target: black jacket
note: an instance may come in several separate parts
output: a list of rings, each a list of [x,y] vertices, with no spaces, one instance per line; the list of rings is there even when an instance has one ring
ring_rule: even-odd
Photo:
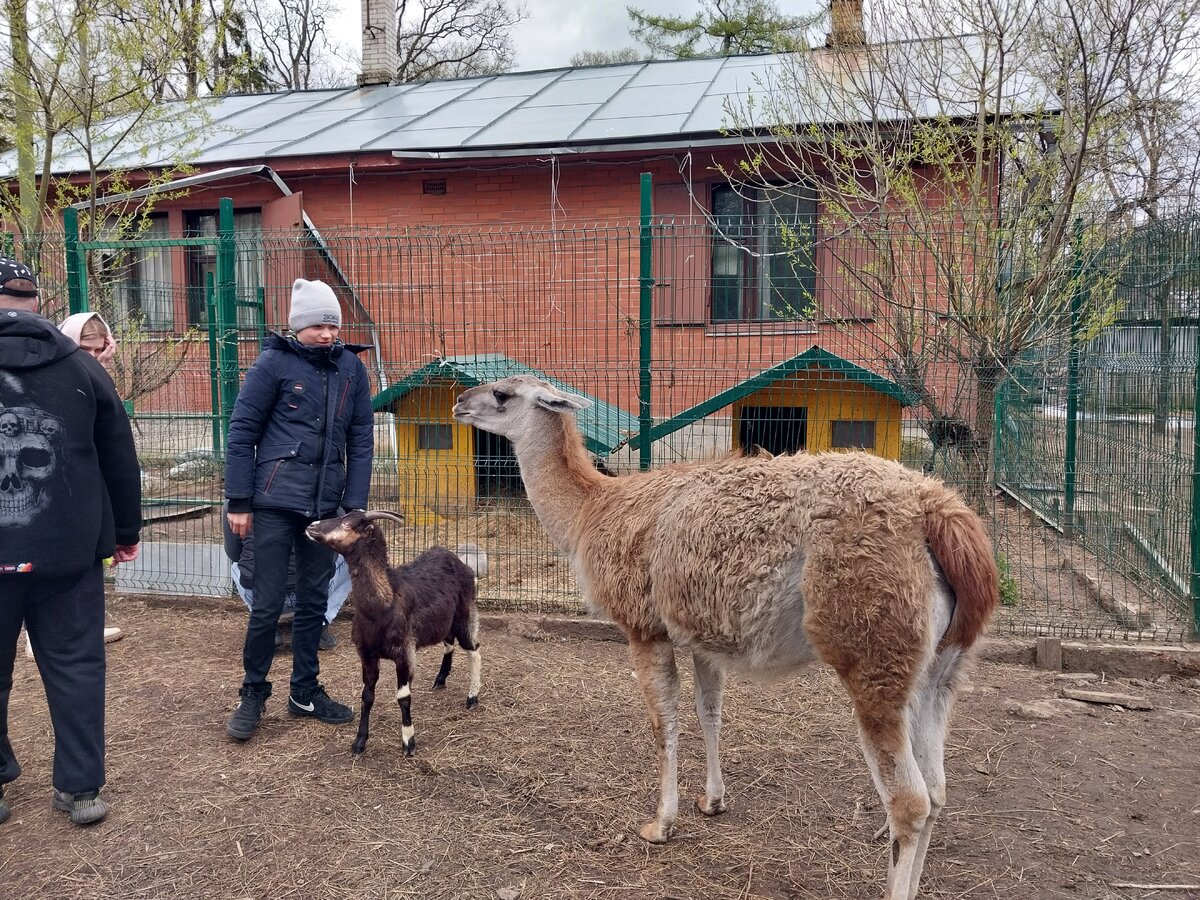
[[[231,417],[227,445],[225,494],[232,512],[245,512],[257,507],[289,510],[316,518],[334,514],[339,507],[366,508],[373,453],[373,417],[368,371],[355,354],[368,347],[336,343],[330,348],[311,348],[272,332],[264,340],[264,349],[245,377]]]
[[[111,556],[116,546],[138,544],[141,524],[140,471],[128,416],[109,376],[95,359],[83,352],[50,321],[34,313],[0,308],[0,580],[29,571],[34,577],[61,580],[79,578],[96,560]]]

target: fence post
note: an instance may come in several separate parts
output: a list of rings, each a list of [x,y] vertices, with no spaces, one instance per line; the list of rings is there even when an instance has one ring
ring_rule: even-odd
[[[81,264],[78,212],[74,207],[66,207],[63,212],[64,234],[64,244],[67,280],[68,307],[71,314],[88,311],[88,303],[86,283]]]
[[[1195,356],[1193,416],[1193,447],[1192,504],[1189,534],[1190,550],[1190,565],[1189,594],[1192,605],[1193,623],[1193,637],[1200,637],[1200,426],[1200,386],[1200,335],[1194,349]]]
[[[212,271],[205,273],[202,298],[207,324],[207,337],[209,356],[212,419],[212,444],[214,456],[223,456],[224,439],[223,441],[220,367],[218,361],[217,316],[215,300],[215,281]]]
[[[653,282],[652,271],[652,173],[642,173],[640,182],[639,287],[639,429],[641,437],[639,444],[639,470],[650,469],[652,457],[651,431],[652,427],[651,401],[652,311]]]
[[[1079,407],[1079,364],[1080,348],[1078,334],[1079,323],[1082,307],[1082,220],[1076,219],[1073,246],[1069,334],[1069,349],[1067,379],[1067,395],[1064,478],[1064,506],[1062,527],[1064,537],[1072,539],[1077,475],[1077,435]]]
[[[221,198],[219,202],[216,274],[217,346],[218,367],[220,375],[220,411],[223,433],[227,433],[231,413],[239,388],[238,370],[239,366],[236,295],[236,245],[234,227],[233,202],[231,198]]]

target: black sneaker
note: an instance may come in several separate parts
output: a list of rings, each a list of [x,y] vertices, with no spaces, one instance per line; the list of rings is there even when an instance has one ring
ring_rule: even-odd
[[[241,741],[248,740],[258,729],[265,707],[265,703],[271,693],[270,685],[263,687],[251,687],[245,686],[238,691],[242,699],[228,720],[226,729],[228,737]]]
[[[334,649],[337,644],[337,637],[327,623],[324,627],[319,640],[318,649],[322,651]]]
[[[328,724],[344,724],[353,721],[354,714],[350,707],[332,700],[326,692],[323,686],[319,685],[307,698],[301,698],[294,695],[289,696],[288,707],[289,714],[299,717],[311,717]]]

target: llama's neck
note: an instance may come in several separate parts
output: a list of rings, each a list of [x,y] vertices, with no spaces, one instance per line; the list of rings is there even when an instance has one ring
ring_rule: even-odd
[[[514,448],[529,499],[543,527],[560,550],[573,554],[577,543],[580,513],[587,499],[597,490],[601,489],[606,479],[596,470],[585,449],[573,416],[552,413],[544,418],[545,426],[515,444]]]

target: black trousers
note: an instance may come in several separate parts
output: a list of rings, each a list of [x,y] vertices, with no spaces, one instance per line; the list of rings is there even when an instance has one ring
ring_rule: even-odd
[[[296,513],[279,509],[255,508],[253,514],[255,565],[253,600],[243,652],[245,687],[262,688],[270,684],[267,680],[275,649],[275,634],[285,599],[290,555],[295,549],[297,575],[295,613],[292,629],[293,666],[290,691],[299,698],[306,698],[318,686],[318,647],[327,606],[329,584],[336,562],[335,552],[309,539],[303,531],[314,520]]]
[[[105,614],[102,563],[98,561],[75,583],[45,583],[25,575],[0,575],[0,785],[16,779],[21,770],[9,740],[8,713],[19,632],[24,619],[44,686],[54,732],[53,786],[58,790],[73,793],[98,789],[105,783],[104,736],[106,658],[103,635]]]

